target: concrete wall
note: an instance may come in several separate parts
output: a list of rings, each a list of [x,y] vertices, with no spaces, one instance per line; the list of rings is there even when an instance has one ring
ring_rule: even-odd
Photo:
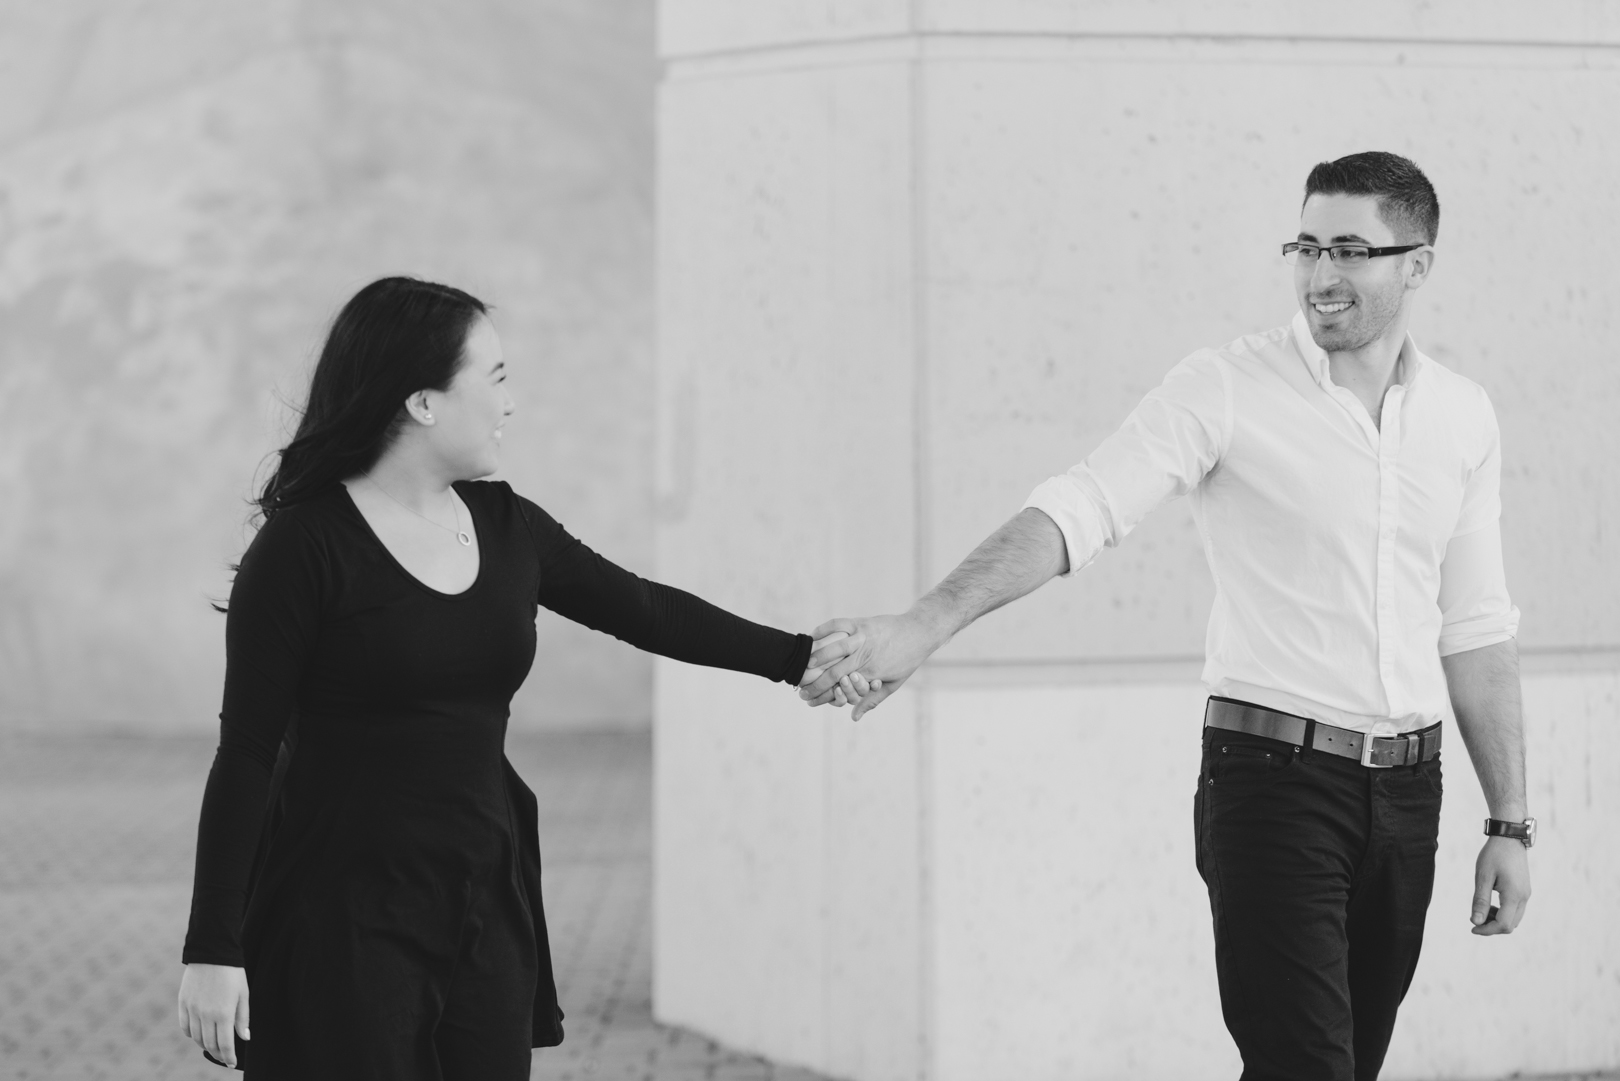
[[[647,0],[472,0],[464,3],[164,0],[137,4],[0,2],[0,726],[205,731],[217,724],[223,620],[208,609],[248,538],[246,497],[266,456],[279,445],[329,318],[358,286],[382,274],[408,273],[454,282],[496,304],[520,410],[509,430],[504,475],[604,553],[642,571],[651,567],[650,376],[653,7]],[[517,724],[647,723],[651,664],[623,645],[544,614],[537,670],[515,705]]]
[[[1607,257],[1578,239],[1615,233],[1620,17],[1603,4],[1370,3],[1346,10],[1299,4],[966,0],[795,2],[664,0],[660,24],[658,561],[662,576],[784,625],[807,628],[834,614],[901,610],[1016,508],[1032,485],[1081,458],[1182,355],[1289,319],[1295,303],[1277,245],[1295,232],[1303,177],[1314,162],[1373,147],[1409,154],[1427,169],[1444,205],[1436,276],[1422,295],[1413,333],[1426,352],[1488,388],[1505,432],[1504,523],[1510,584],[1523,615],[1533,812],[1558,823],[1534,856],[1538,895],[1519,935],[1489,942],[1465,934],[1481,802],[1464,753],[1454,748],[1432,933],[1386,1072],[1391,1077],[1485,1076],[1620,1064],[1620,947],[1599,906],[1620,889],[1620,863],[1601,839],[1616,798],[1620,602],[1613,479],[1620,386]],[[1212,587],[1185,507],[1169,506],[1088,571],[980,621],[860,728],[737,677],[659,665],[655,703],[658,799],[657,1011],[758,1050],[855,1078],[1224,1077],[1235,1071],[1215,996],[1206,902],[1189,851],[1201,691],[1195,680]]]

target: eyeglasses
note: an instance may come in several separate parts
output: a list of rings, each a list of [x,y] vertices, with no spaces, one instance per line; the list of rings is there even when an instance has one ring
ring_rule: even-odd
[[[1342,267],[1357,267],[1363,265],[1371,258],[1400,254],[1428,246],[1420,243],[1401,246],[1371,247],[1360,245],[1335,245],[1326,247],[1298,242],[1290,242],[1282,245],[1282,253],[1286,261],[1292,265],[1303,264],[1314,265],[1323,251],[1327,251],[1334,265]]]

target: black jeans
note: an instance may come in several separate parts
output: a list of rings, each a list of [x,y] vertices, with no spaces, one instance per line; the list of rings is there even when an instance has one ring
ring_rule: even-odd
[[[1210,893],[1223,1016],[1245,1062],[1241,1081],[1371,1081],[1379,1075],[1398,1009],[1415,972],[1432,888],[1442,785],[1439,758],[1407,768],[1370,769],[1355,761],[1319,752],[1307,754],[1287,743],[1206,727],[1195,814],[1197,865]]]

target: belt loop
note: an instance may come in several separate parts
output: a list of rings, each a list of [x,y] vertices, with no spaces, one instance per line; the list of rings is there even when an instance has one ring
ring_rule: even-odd
[[[1314,738],[1316,723],[1315,719],[1307,718],[1305,722],[1305,727],[1300,755],[1303,761],[1310,761],[1314,747]]]

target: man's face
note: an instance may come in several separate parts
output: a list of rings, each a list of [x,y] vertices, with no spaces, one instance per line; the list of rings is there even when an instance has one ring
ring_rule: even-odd
[[[1428,262],[1424,259],[1414,282],[1412,273],[1413,253],[1369,259],[1361,267],[1340,268],[1324,250],[1314,263],[1301,259],[1295,266],[1295,284],[1300,306],[1316,344],[1329,353],[1356,350],[1380,338],[1400,314],[1407,291],[1420,283]],[[1376,197],[1314,194],[1304,203],[1298,241],[1324,247],[1340,244],[1386,247],[1401,244],[1379,215]]]

